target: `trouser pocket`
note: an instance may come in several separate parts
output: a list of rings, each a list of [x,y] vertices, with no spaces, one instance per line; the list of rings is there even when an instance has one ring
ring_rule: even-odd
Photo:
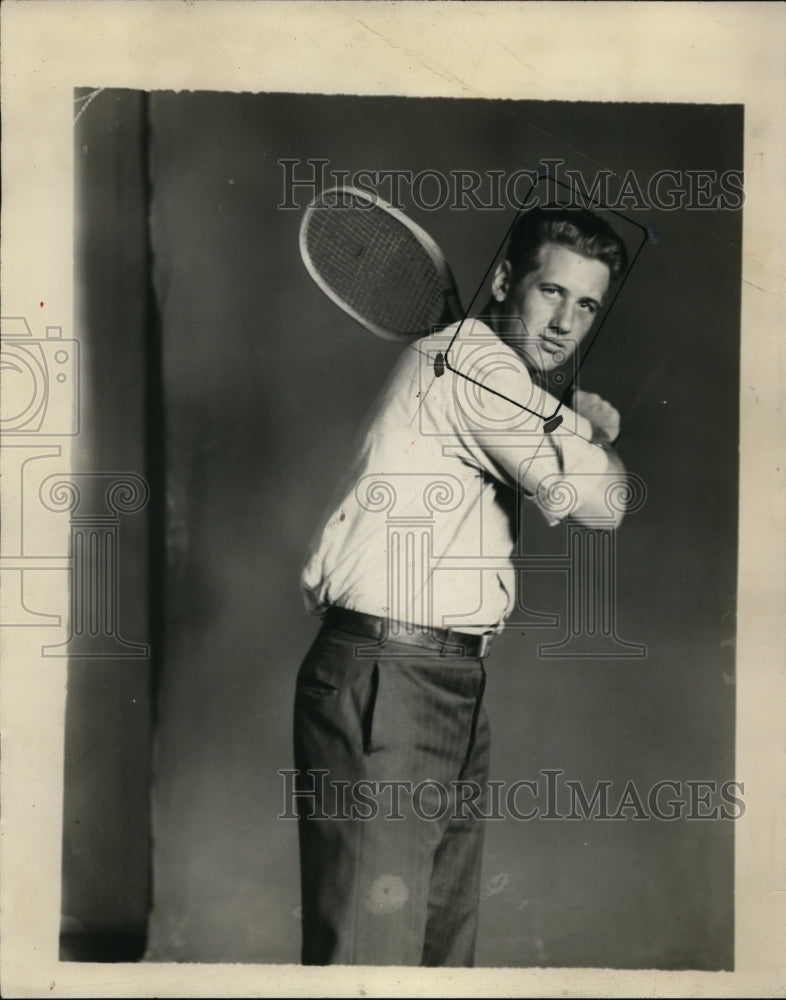
[[[374,735],[374,718],[378,684],[378,670],[375,661],[356,656],[357,637],[330,633],[319,635],[304,660],[297,675],[295,703],[295,739],[296,757],[311,767],[328,767],[338,779],[351,778],[358,765],[350,766],[347,755],[363,756],[372,751]]]

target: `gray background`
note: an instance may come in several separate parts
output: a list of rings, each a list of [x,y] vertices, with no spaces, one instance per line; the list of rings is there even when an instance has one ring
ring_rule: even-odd
[[[657,169],[742,169],[741,107],[545,103],[105,91],[77,124],[77,270],[88,395],[85,468],[140,471],[152,482],[151,505],[121,526],[120,626],[126,638],[153,642],[151,662],[71,663],[67,714],[63,878],[66,927],[90,944],[75,956],[107,959],[141,953],[151,905],[146,957],[157,960],[295,962],[299,953],[297,845],[295,824],[276,819],[283,806],[279,768],[291,767],[291,706],[296,669],[319,624],[304,614],[298,581],[305,549],[347,456],[347,447],[399,349],[364,332],[329,303],[307,277],[296,246],[300,212],[284,211],[281,158],[327,158],[335,169],[516,169],[558,156],[589,179],[602,167],[648,179]],[[645,248],[582,375],[582,386],[607,396],[622,411],[621,455],[647,485],[647,502],[618,532],[619,636],[648,646],[645,660],[542,660],[536,647],[559,637],[559,629],[512,628],[494,645],[486,697],[493,730],[492,779],[514,781],[553,767],[586,784],[635,780],[644,791],[660,780],[734,779],[734,684],[741,211],[628,212],[660,229],[661,242]],[[729,969],[733,961],[733,822],[506,822],[487,828],[477,965]],[[406,207],[447,252],[465,301],[472,295],[512,218],[511,212],[424,211]],[[553,572],[530,577],[523,600],[530,609],[565,613],[565,579]],[[529,552],[559,552],[565,534],[527,522]]]

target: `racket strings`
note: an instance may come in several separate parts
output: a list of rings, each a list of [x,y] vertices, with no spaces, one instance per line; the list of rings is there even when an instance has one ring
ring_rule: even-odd
[[[323,281],[353,309],[367,320],[379,326],[401,333],[425,333],[442,319],[445,309],[445,298],[443,281],[429,254],[405,225],[377,206],[356,208],[350,207],[313,209],[306,232],[306,248],[313,265]]]

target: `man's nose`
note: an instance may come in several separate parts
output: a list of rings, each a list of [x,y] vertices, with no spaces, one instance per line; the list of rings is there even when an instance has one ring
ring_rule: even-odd
[[[573,327],[574,315],[574,308],[573,304],[563,300],[556,308],[552,317],[552,326],[564,335],[568,335],[571,331]]]

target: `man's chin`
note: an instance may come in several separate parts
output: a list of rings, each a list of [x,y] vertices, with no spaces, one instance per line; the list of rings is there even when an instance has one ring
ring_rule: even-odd
[[[561,352],[558,358],[552,353],[544,349],[540,349],[536,347],[525,347],[518,352],[530,371],[538,372],[543,375],[548,374],[558,368],[565,360],[564,352]]]
[[[545,376],[562,366],[568,358],[571,352],[558,347],[551,349],[543,345],[541,341],[534,339],[524,342],[510,337],[508,344],[522,360],[531,374]]]

